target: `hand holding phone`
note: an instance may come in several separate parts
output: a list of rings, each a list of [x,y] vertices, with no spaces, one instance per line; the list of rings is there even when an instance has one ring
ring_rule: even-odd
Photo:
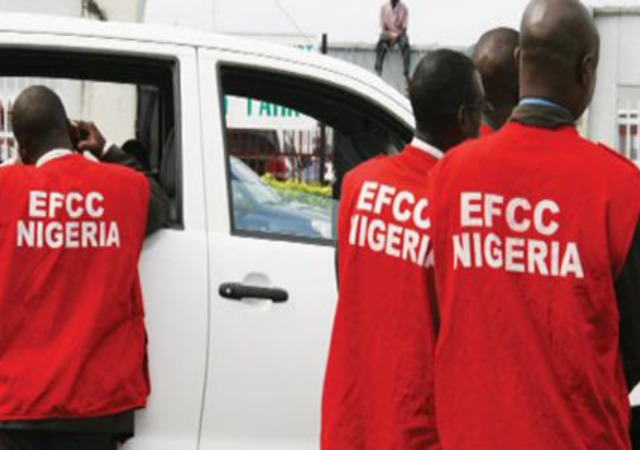
[[[77,121],[72,123],[75,125],[75,134],[77,138],[77,141],[74,145],[78,152],[83,152],[88,151],[93,154],[96,158],[100,158],[103,153],[106,140],[98,128],[93,122],[83,121]]]

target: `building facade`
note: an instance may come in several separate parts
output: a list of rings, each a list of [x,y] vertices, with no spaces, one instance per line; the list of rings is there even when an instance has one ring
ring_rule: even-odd
[[[616,149],[636,162],[640,163],[640,54],[633,43],[640,42],[640,8],[636,7],[614,8],[595,8],[594,13],[601,38],[600,61],[597,87],[587,121],[588,137]]]

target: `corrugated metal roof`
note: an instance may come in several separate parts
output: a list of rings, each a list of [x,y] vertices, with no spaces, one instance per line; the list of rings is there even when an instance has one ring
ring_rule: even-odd
[[[640,6],[604,6],[602,7],[597,7],[593,8],[593,12],[595,17],[602,16],[629,16],[640,15]]]

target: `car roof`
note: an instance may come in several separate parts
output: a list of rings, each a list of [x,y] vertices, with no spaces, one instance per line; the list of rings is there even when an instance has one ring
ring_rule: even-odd
[[[17,33],[74,36],[179,45],[215,49],[253,55],[260,55],[320,68],[360,81],[379,91],[407,111],[411,111],[408,100],[374,74],[350,63],[313,52],[305,51],[292,47],[256,40],[192,29],[136,23],[112,22],[105,22],[83,18],[73,18],[58,16],[48,16],[28,14],[0,13],[0,33]]]

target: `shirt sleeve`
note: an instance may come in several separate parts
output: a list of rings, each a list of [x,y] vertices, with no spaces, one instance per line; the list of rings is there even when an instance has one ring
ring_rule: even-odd
[[[385,5],[383,5],[380,10],[380,25],[381,29],[383,32],[387,31],[386,20],[386,16]]]
[[[112,144],[103,154],[101,158],[103,162],[119,164],[133,169],[144,174],[149,184],[150,191],[146,231],[147,236],[162,228],[166,223],[169,217],[170,207],[170,202],[168,196],[152,175],[145,172],[144,168],[135,157],[129,155],[116,146]]]
[[[626,261],[615,284],[615,288],[620,318],[619,331],[620,347],[622,355],[625,375],[629,393],[640,381],[640,221],[636,226]]]
[[[405,5],[404,4],[403,12],[402,23],[401,27],[406,33],[406,31],[408,27],[409,17],[409,11],[407,6]]]

